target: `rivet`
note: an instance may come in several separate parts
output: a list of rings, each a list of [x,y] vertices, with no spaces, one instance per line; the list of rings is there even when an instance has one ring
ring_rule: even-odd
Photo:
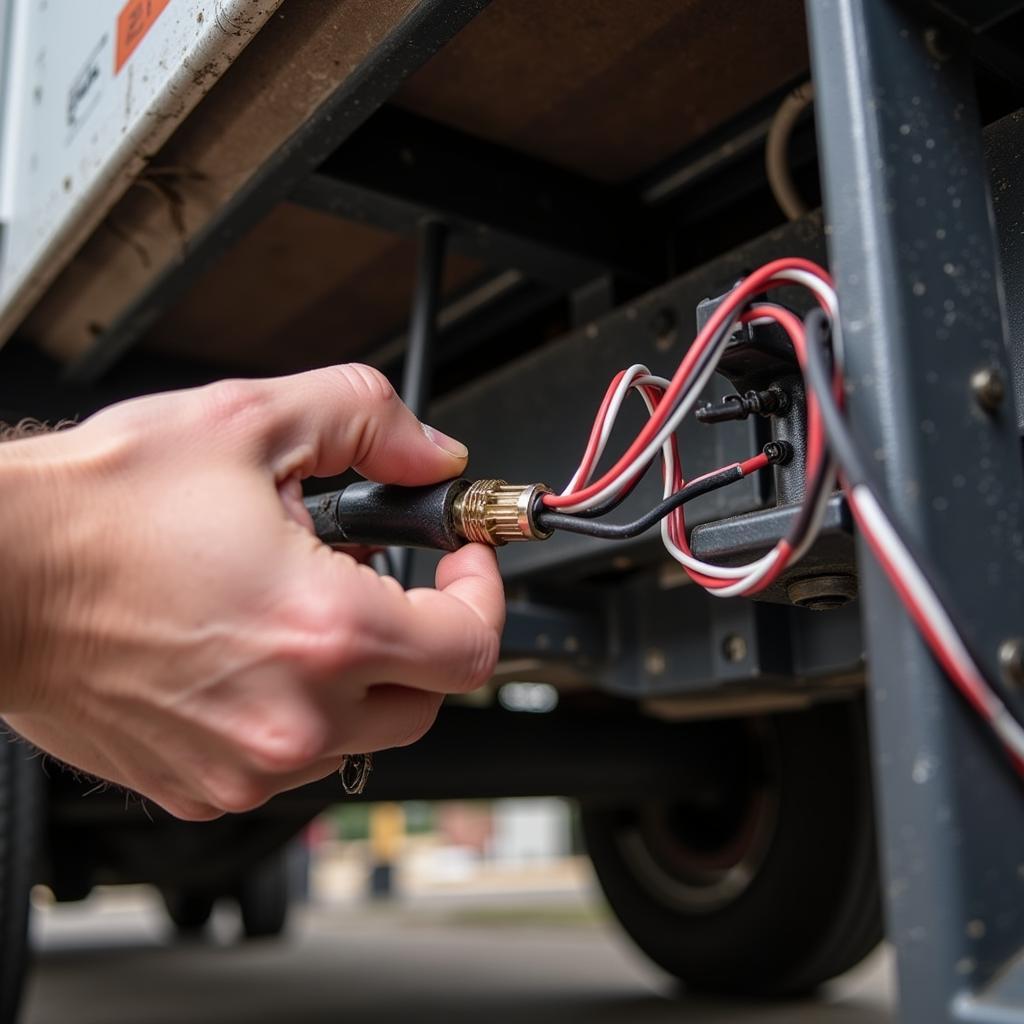
[[[644,666],[647,673],[656,676],[664,674],[666,669],[666,659],[663,651],[656,648],[652,648],[645,653],[644,660]]]
[[[982,409],[991,414],[999,410],[1006,396],[1006,385],[1002,374],[999,369],[992,367],[983,367],[972,374],[970,380],[971,389],[976,401]]]
[[[744,637],[738,634],[733,633],[726,636],[722,644],[722,652],[727,661],[734,663],[742,662],[747,656],[748,650],[748,646]]]
[[[1024,641],[1020,638],[1008,638],[1001,643],[998,651],[999,663],[1004,677],[1008,682],[1017,686],[1024,686]]]

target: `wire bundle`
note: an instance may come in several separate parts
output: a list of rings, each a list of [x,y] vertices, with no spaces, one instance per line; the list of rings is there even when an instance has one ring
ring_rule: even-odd
[[[826,270],[802,258],[783,258],[767,264],[746,277],[721,302],[693,342],[672,379],[654,376],[646,366],[635,364],[614,377],[601,404],[581,462],[563,492],[545,495],[538,517],[544,526],[608,538],[632,537],[659,522],[665,547],[695,582],[717,597],[752,596],[772,584],[786,568],[798,562],[816,538],[838,475],[858,527],[940,665],[973,709],[986,721],[1020,773],[1024,776],[1024,729],[1000,694],[1002,686],[987,679],[931,580],[898,531],[868,477],[842,416],[842,349],[835,290]],[[766,554],[742,566],[719,566],[695,558],[689,544],[683,507],[692,498],[741,479],[771,464],[765,453],[685,481],[676,433],[712,376],[730,338],[741,325],[768,323],[778,324],[788,335],[807,386],[807,439],[804,501],[787,535]],[[634,523],[617,525],[593,522],[622,503],[659,455],[662,463],[663,502]],[[593,479],[625,399],[633,391],[640,393],[650,418],[618,460],[597,479]],[[820,306],[803,321],[789,310],[759,298],[768,290],[795,283],[810,290]]]
[[[667,502],[685,488],[676,433],[715,371],[721,355],[739,325],[775,321],[787,330],[799,358],[804,344],[803,326],[793,312],[762,301],[747,309],[749,301],[772,287],[797,284],[810,288],[831,318],[836,316],[836,296],[826,271],[806,259],[790,258],[773,261],[746,277],[719,305],[695,339],[671,381],[654,375],[643,365],[635,365],[615,376],[601,405],[581,463],[562,494],[545,496],[544,506],[569,516],[604,514],[627,497],[659,452],[663,462],[663,497]],[[689,546],[682,500],[667,510],[661,522],[662,539],[668,551],[697,583],[719,597],[749,596],[769,586],[786,567],[801,557],[817,532],[834,479],[824,440],[824,431],[817,403],[809,396],[805,514],[799,515],[790,534],[762,557],[744,566],[719,566],[695,558]],[[646,404],[651,417],[621,458],[596,481],[591,481],[627,394],[637,389]],[[763,454],[706,475],[711,478],[730,471],[737,480],[769,465]],[[564,528],[564,524],[545,517],[544,524]]]

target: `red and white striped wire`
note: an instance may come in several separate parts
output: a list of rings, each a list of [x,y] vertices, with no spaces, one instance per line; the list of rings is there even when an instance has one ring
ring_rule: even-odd
[[[663,496],[667,498],[685,485],[676,431],[697,402],[736,326],[773,321],[787,332],[802,370],[807,366],[806,342],[802,321],[787,309],[757,299],[766,291],[782,286],[799,285],[809,289],[831,320],[835,397],[842,402],[842,348],[836,295],[829,273],[819,266],[801,258],[783,258],[757,269],[733,289],[699,332],[671,380],[653,375],[645,365],[635,364],[614,377],[601,404],[581,462],[562,494],[545,496],[545,506],[567,513],[585,512],[624,496],[633,488],[651,460],[660,454],[663,468]],[[973,709],[985,719],[1020,773],[1024,776],[1024,729],[979,669],[942,604],[868,485],[844,487],[855,521],[940,665]],[[808,483],[822,470],[827,473],[803,543],[796,549],[782,539],[766,554],[743,566],[718,566],[696,558],[689,547],[683,507],[678,508],[661,522],[664,546],[693,580],[717,597],[750,596],[770,585],[785,569],[797,563],[816,538],[835,479],[827,447],[824,427],[813,390],[808,386],[806,476]],[[627,395],[636,390],[645,402],[650,418],[619,459],[597,479],[593,479]],[[736,464],[748,475],[769,464],[763,455]],[[720,330],[730,320],[730,330]],[[703,360],[711,345],[716,348]]]

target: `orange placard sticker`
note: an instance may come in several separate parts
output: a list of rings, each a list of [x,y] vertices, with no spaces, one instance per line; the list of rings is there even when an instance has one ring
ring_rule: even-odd
[[[169,5],[170,0],[128,0],[118,16],[117,25],[117,39],[115,63],[115,74],[119,72],[165,8]]]

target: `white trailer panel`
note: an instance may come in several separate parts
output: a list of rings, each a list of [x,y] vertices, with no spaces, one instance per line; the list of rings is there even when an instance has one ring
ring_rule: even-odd
[[[279,4],[277,0],[0,0],[0,99],[0,227],[0,342],[6,337],[82,241],[141,170],[147,160],[227,68]]]

